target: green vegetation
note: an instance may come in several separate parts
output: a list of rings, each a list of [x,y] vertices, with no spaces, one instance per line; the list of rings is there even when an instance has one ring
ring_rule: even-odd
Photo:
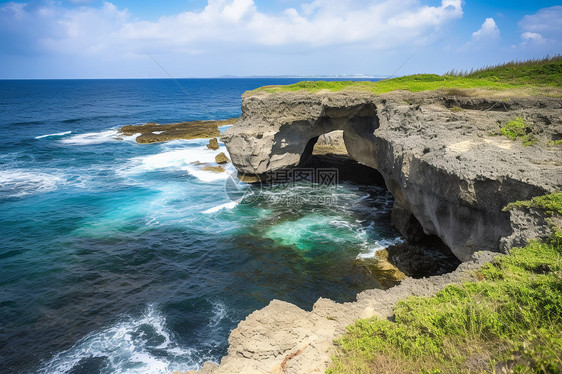
[[[523,207],[540,209],[547,214],[551,216],[557,214],[562,216],[562,192],[558,192],[547,195],[539,196],[534,198],[530,200],[524,201],[520,201],[509,204],[504,210],[505,211],[509,210],[515,207]]]
[[[528,146],[534,144],[536,141],[532,135],[532,131],[530,127],[525,120],[521,117],[517,117],[517,118],[509,122],[504,126],[500,128],[501,134],[512,140],[521,139],[524,146]]]
[[[549,141],[547,142],[547,146],[551,147],[554,146],[558,146],[562,145],[562,140],[557,140],[555,141]]]
[[[476,70],[469,73],[459,74],[457,75],[467,77],[480,79],[495,80],[518,85],[535,84],[549,85],[554,83],[560,85],[562,72],[561,68],[562,56],[559,55],[551,58],[549,57],[542,59],[523,61],[514,61],[499,65]]]
[[[325,90],[334,92],[346,89],[361,90],[379,94],[397,90],[407,90],[414,92],[441,89],[463,89],[484,88],[496,90],[502,90],[526,87],[557,88],[562,85],[562,55],[551,58],[521,62],[513,62],[499,66],[479,70],[470,74],[461,74],[455,73],[441,76],[432,74],[419,74],[391,79],[387,79],[376,82],[356,81],[318,81],[314,82],[305,81],[285,86],[268,86],[259,88],[255,91],[276,92],[305,90],[311,92],[317,92]],[[561,95],[558,91],[554,96]]]
[[[395,322],[375,318],[361,320],[348,328],[348,333],[338,341],[340,349],[327,373],[458,373],[471,372],[562,373],[562,264],[562,233],[559,228],[547,243],[531,242],[526,248],[514,248],[508,255],[499,257],[476,274],[479,281],[449,286],[431,298],[411,297],[399,303],[395,309]],[[553,215],[562,214],[562,192],[511,205],[535,206]]]

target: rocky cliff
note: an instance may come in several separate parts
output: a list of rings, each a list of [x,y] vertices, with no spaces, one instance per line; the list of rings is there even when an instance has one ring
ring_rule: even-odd
[[[358,319],[376,316],[380,318],[391,318],[397,302],[409,296],[431,296],[449,284],[475,280],[474,271],[493,259],[495,254],[491,252],[481,252],[474,255],[472,259],[462,264],[454,271],[448,274],[420,279],[407,278],[399,285],[387,290],[374,289],[365,291],[359,294],[356,302],[339,304],[331,300],[321,298],[314,305],[313,309],[309,312],[289,303],[274,299],[268,306],[249,315],[230,335],[228,354],[221,359],[220,366],[208,362],[199,371],[177,372],[171,374],[322,374],[328,367],[335,350],[333,340],[342,336],[346,332],[346,327]]]
[[[333,340],[345,333],[345,327],[357,319],[375,316],[390,318],[396,302],[410,295],[429,296],[451,283],[469,280],[474,270],[492,259],[495,252],[525,243],[529,238],[548,236],[548,224],[531,209],[516,208],[504,213],[501,209],[510,202],[562,189],[562,146],[555,142],[562,139],[562,100],[555,98],[501,96],[473,91],[421,93],[397,92],[376,96],[359,92],[321,93],[248,93],[243,96],[242,118],[222,136],[235,166],[240,173],[262,178],[272,171],[294,167],[306,163],[313,153],[325,153],[331,147],[342,153],[341,130],[345,150],[352,158],[379,171],[396,200],[392,220],[407,238],[414,240],[425,233],[437,235],[463,263],[452,273],[421,279],[406,278],[399,285],[387,290],[369,290],[358,294],[356,302],[340,304],[324,299],[318,300],[310,313],[283,301],[274,300],[265,308],[249,315],[230,335],[228,355],[222,358],[220,367],[208,362],[198,373],[324,373],[334,349]],[[519,140],[508,140],[499,130],[518,117],[524,118],[526,137],[535,143],[527,147]],[[321,147],[314,147],[319,138]]]
[[[562,147],[554,143],[562,138],[562,99],[546,97],[521,97],[480,92],[455,90],[414,93],[398,91],[376,96],[368,93],[352,91],[333,93],[288,92],[271,94],[262,92],[251,92],[243,95],[242,116],[238,123],[227,131],[222,138],[228,149],[234,165],[240,173],[264,177],[268,172],[297,166],[308,160],[319,137],[337,130],[343,131],[343,137],[348,154],[357,161],[378,170],[384,178],[386,185],[396,199],[392,220],[405,236],[413,239],[422,229],[425,234],[437,235],[460,260],[468,260],[474,252],[483,250],[501,251],[510,247],[515,239],[509,213],[501,210],[510,202],[526,199],[562,188]],[[500,129],[518,117],[524,118],[525,130],[535,143],[526,147],[520,140],[511,140],[500,134]]]

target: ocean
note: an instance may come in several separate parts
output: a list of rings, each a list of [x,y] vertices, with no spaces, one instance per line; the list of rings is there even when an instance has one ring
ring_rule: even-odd
[[[0,81],[0,372],[5,373],[166,373],[199,368],[206,359],[217,362],[226,353],[228,334],[245,316],[278,298],[309,310],[320,296],[342,302],[354,300],[357,292],[382,285],[358,267],[356,258],[367,257],[397,238],[397,233],[390,227],[389,216],[393,200],[386,189],[347,182],[335,187],[304,184],[265,187],[249,202],[232,200],[227,192],[234,171],[231,165],[222,175],[202,170],[197,163],[213,162],[216,152],[206,148],[207,140],[178,140],[156,144],[137,144],[133,138],[118,135],[120,126],[150,122],[166,123],[195,120],[225,119],[240,116],[241,93],[265,85],[295,83],[297,79],[168,79],[162,80],[78,80]]]

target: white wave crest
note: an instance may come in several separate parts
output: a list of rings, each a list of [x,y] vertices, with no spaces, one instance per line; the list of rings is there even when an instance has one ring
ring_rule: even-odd
[[[214,162],[215,154],[209,150],[198,148],[188,148],[186,149],[174,150],[146,156],[136,157],[130,160],[129,165],[128,172],[134,174],[163,169],[169,169],[169,168],[181,170],[191,163],[209,163]]]
[[[133,158],[128,163],[119,173],[125,176],[160,170],[169,169],[186,171],[191,175],[204,182],[213,182],[221,180],[226,180],[230,175],[229,171],[218,173],[211,171],[204,170],[204,166],[215,164],[215,157],[218,152],[201,147],[189,147],[181,149],[167,150],[161,153]],[[226,167],[231,169],[231,166]]]
[[[62,181],[62,178],[56,175],[37,172],[14,170],[5,170],[0,173],[0,197],[8,198],[13,197],[22,197],[28,195],[39,193],[49,192],[57,189],[57,185]]]
[[[51,134],[48,134],[40,136],[35,137],[35,139],[41,139],[49,137],[57,137],[67,135],[72,133],[72,131],[68,131],[64,132]]]
[[[218,212],[225,209],[229,210],[232,209],[237,206],[240,202],[240,200],[235,201],[222,204],[204,211],[203,210],[203,214],[209,214]]]
[[[229,172],[221,172],[217,173],[212,171],[207,171],[197,166],[189,165],[184,168],[184,170],[201,181],[209,183],[221,180],[225,180],[229,178],[230,174]]]
[[[173,335],[168,331],[164,316],[158,312],[154,306],[149,306],[143,315],[138,318],[129,318],[106,329],[89,335],[79,341],[71,348],[56,355],[38,371],[43,374],[67,373],[86,360],[94,358],[102,359],[109,372],[117,374],[134,374],[139,373],[168,374],[176,370],[183,371],[198,368],[207,357],[198,357],[195,350],[179,346],[173,339]]]
[[[121,134],[116,129],[106,130],[106,131],[78,134],[72,136],[61,140],[62,143],[70,145],[87,145],[100,144],[110,142],[116,142],[125,140],[128,141],[134,141],[139,134],[135,134],[131,136],[125,136]]]
[[[212,328],[218,326],[221,321],[225,318],[226,318],[228,314],[228,310],[225,304],[221,302],[214,302],[212,303],[213,307],[213,311],[212,309],[213,314],[209,321],[208,327]]]
[[[361,260],[375,257],[377,252],[385,249],[394,245],[403,243],[403,238],[397,237],[393,239],[384,239],[375,241],[374,244],[370,245],[368,249],[364,252],[357,255],[356,259]]]

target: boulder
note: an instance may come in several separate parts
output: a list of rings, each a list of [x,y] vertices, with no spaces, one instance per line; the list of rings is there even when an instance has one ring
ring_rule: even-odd
[[[215,161],[219,164],[224,164],[230,162],[230,161],[227,156],[226,156],[224,152],[220,152],[215,158]]]
[[[217,138],[212,138],[211,140],[210,138],[208,145],[207,143],[207,148],[213,150],[218,150],[219,148],[219,146]]]

